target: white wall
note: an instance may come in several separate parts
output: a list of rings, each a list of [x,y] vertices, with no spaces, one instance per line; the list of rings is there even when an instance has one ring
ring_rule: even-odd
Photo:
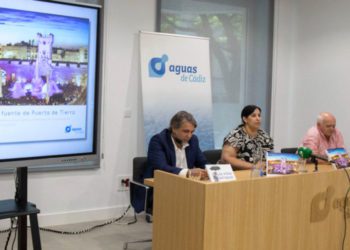
[[[293,128],[293,123],[291,123],[291,114],[293,99],[293,95],[294,79],[293,75],[294,71],[294,51],[295,43],[294,39],[295,35],[295,4],[293,0],[275,0],[274,30],[273,49],[273,63],[272,84],[271,117],[271,135],[275,141],[275,146],[276,152],[280,147],[289,146],[293,146],[294,141],[291,141],[290,132]]]
[[[325,0],[276,0],[276,14],[273,86],[274,91],[272,111],[273,117],[271,125],[277,148],[297,145],[308,128],[314,124],[318,113],[324,111],[330,111],[336,115],[338,128],[343,132],[346,145],[350,146],[350,131],[348,130],[350,123],[348,106],[350,90],[350,31],[349,27],[350,19],[348,12],[350,8],[350,1],[346,0],[333,1]]]
[[[142,109],[139,83],[138,42],[138,30],[154,31],[156,6],[155,0],[105,0],[104,68],[103,77],[104,96],[102,117],[103,123],[103,139],[102,143],[104,158],[100,169],[96,170],[70,171],[39,173],[30,173],[28,181],[28,200],[36,204],[41,211],[39,218],[39,226],[55,225],[111,218],[120,216],[129,203],[128,192],[117,192],[117,175],[131,175],[132,157],[144,154]],[[0,199],[11,199],[14,195],[14,180],[13,175],[0,175]],[[6,227],[7,221],[3,219],[0,223],[0,227]],[[124,117],[125,112],[131,112],[131,118]]]

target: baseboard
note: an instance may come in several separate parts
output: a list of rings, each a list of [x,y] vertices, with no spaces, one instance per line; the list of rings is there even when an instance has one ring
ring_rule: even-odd
[[[40,227],[56,226],[61,225],[80,223],[104,220],[107,220],[120,217],[126,210],[128,206],[116,206],[112,207],[109,207],[84,210],[73,211],[61,213],[54,213],[46,214],[40,213],[38,217]],[[133,214],[133,210],[131,207],[127,215],[129,216]]]

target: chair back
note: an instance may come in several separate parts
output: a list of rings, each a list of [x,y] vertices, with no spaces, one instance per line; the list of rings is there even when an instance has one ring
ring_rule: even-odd
[[[130,183],[130,202],[136,213],[139,213],[143,211],[147,212],[149,205],[149,195],[148,191],[149,187],[145,186],[143,183],[144,177],[144,173],[147,166],[147,157],[143,156],[144,157],[137,157],[133,158],[133,173],[132,180]]]
[[[221,154],[222,150],[220,149],[215,149],[213,150],[209,150],[203,151],[203,153],[207,160],[208,164],[217,164],[221,157]]]
[[[147,157],[145,156],[143,157],[135,157],[133,160],[133,175],[132,177],[133,181],[140,182],[138,183],[143,183],[144,175],[145,170],[147,166]]]
[[[132,180],[130,183],[130,201],[131,205],[134,209],[134,213],[135,223],[137,220],[136,213],[141,213],[139,212],[145,211],[146,215],[146,221],[150,223],[152,220],[152,212],[153,194],[150,190],[150,188],[143,184],[144,177],[144,173],[146,169],[147,165],[147,157],[143,156],[144,157],[133,157],[133,173]],[[129,241],[124,243],[124,249],[128,249],[128,245],[131,243],[152,242],[152,239],[146,239],[144,240]]]
[[[297,154],[298,147],[297,149],[297,147],[293,147],[291,148],[283,148],[281,149],[281,153],[288,153]]]

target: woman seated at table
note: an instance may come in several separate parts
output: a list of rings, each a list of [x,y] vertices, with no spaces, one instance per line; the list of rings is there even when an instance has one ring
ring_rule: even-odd
[[[254,105],[249,105],[244,107],[241,113],[242,124],[230,132],[224,139],[221,158],[220,162],[223,163],[230,164],[234,170],[241,170],[250,169],[261,160],[265,157],[265,152],[273,150],[273,139],[264,131],[260,129],[261,121],[261,108]]]

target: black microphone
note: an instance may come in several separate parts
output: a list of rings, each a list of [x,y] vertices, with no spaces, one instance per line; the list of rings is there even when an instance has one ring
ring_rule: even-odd
[[[333,163],[332,162],[334,161],[331,161],[325,156],[315,154],[311,154],[311,158],[318,159],[329,162]]]
[[[313,159],[319,159],[333,164],[338,168],[342,168],[349,167],[349,159],[345,158],[340,156],[339,158],[333,160],[329,160],[326,156],[319,155],[317,154],[313,154],[311,149],[306,147],[301,147],[299,148],[298,149],[298,155],[303,158],[306,159],[311,157],[313,162],[314,161],[316,165],[318,163]]]
[[[310,148],[304,147],[299,147],[298,150],[298,154],[301,158],[306,159],[311,158],[318,159],[329,162],[333,162],[332,161],[328,161],[330,160],[325,156],[320,155],[316,154],[313,154],[312,150]]]

